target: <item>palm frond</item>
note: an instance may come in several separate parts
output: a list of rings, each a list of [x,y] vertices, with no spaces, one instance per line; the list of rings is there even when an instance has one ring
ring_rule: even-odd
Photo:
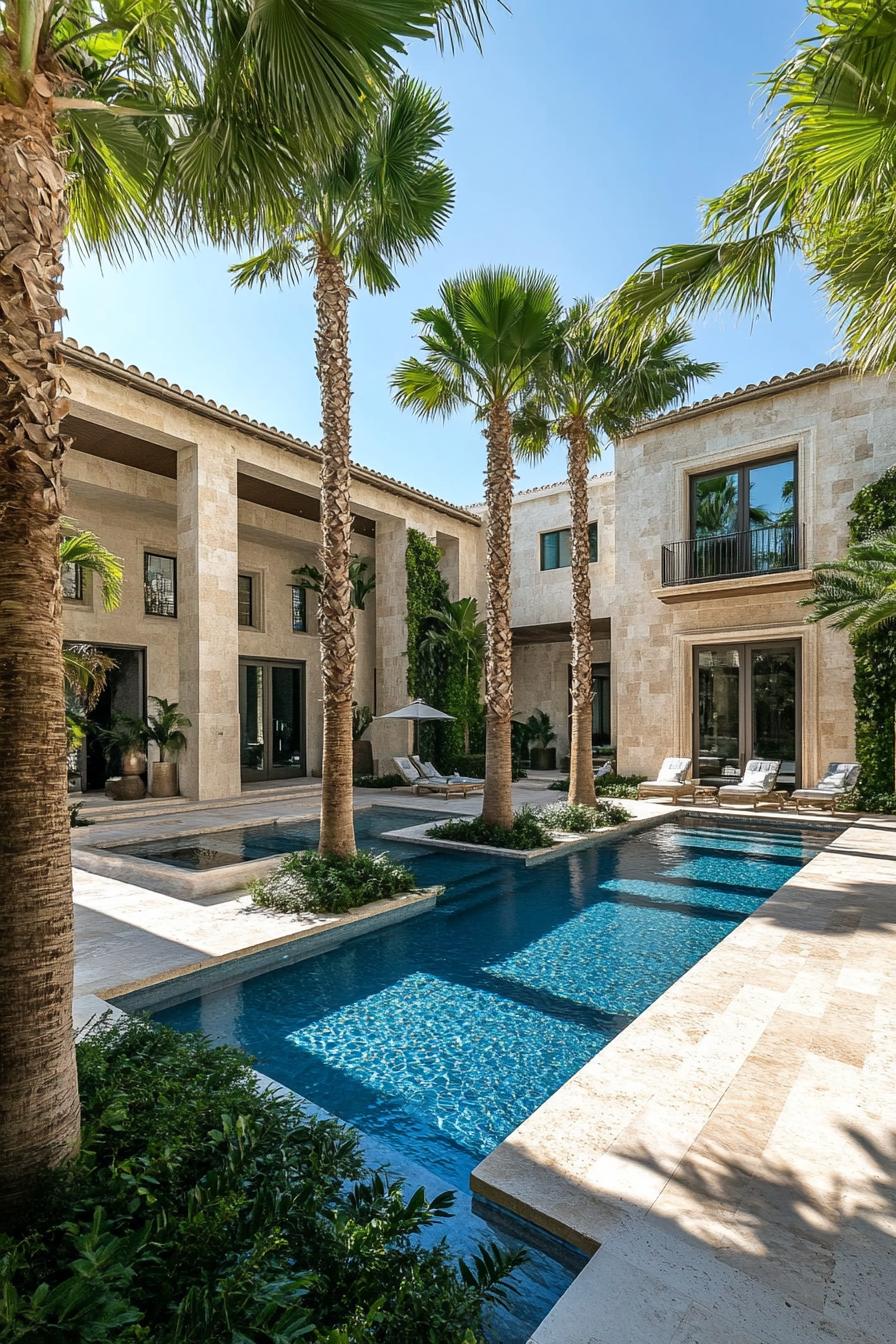
[[[100,582],[102,600],[106,610],[114,610],[120,603],[123,579],[123,562],[103,545],[91,531],[79,531],[65,534],[60,539],[60,564],[78,565],[81,569],[96,575]],[[72,526],[67,520],[63,520],[63,526]]]
[[[800,602],[813,610],[806,620],[813,622],[830,619],[835,628],[847,630],[854,635],[866,634],[896,621],[896,528],[849,546],[845,559],[816,566],[813,572],[815,590]]]

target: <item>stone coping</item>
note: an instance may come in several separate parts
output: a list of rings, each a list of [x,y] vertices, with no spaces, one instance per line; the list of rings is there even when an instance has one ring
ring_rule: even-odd
[[[533,1335],[533,1344],[819,1344],[876,1344],[896,1337],[892,1231],[896,1217],[896,1125],[892,1084],[896,1057],[896,821],[865,820],[835,834],[830,844],[665,992],[480,1163],[470,1180],[473,1191],[593,1255],[586,1268]]]
[[[130,1012],[153,1010],[179,1003],[211,989],[217,989],[319,955],[355,938],[432,910],[443,888],[436,886],[371,903],[340,915],[314,917],[320,921],[306,927],[216,956],[204,958],[180,967],[98,990],[96,997],[113,1002],[114,1006]]]

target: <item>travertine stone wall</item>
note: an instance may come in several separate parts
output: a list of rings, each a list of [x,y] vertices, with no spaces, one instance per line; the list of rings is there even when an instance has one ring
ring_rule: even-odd
[[[569,641],[552,643],[533,643],[514,646],[513,663],[515,716],[523,720],[538,709],[548,713],[557,736],[556,745],[558,766],[569,753],[569,675],[571,648]],[[593,645],[593,663],[610,663],[610,639],[595,639]],[[611,706],[611,723],[615,721]]]
[[[512,534],[512,623],[514,627],[570,621],[571,612],[570,569],[544,570],[540,569],[540,539],[541,533],[570,527],[569,495],[565,481],[519,494],[514,500]],[[592,615],[596,618],[608,615],[615,579],[616,533],[613,477],[609,473],[591,478],[589,489],[590,502],[589,521],[598,523],[598,560],[591,568],[592,594]]]

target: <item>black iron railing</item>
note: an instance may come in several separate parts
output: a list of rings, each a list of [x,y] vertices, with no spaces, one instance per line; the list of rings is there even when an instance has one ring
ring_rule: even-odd
[[[683,541],[664,544],[662,548],[662,586],[667,587],[708,581],[714,579],[743,577],[799,569],[802,563],[803,543],[799,527],[793,523],[750,528],[746,532],[716,534]]]

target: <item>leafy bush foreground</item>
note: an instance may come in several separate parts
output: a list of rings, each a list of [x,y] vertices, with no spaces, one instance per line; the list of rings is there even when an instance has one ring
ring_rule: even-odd
[[[271,875],[251,882],[248,888],[254,904],[285,913],[343,913],[354,908],[416,889],[416,880],[410,870],[386,856],[359,850],[356,854],[345,857],[319,854],[314,851],[303,851],[287,855]]]
[[[637,799],[637,787],[647,776],[637,775],[624,776],[613,774],[595,777],[595,791],[599,798],[606,797],[624,799]],[[554,781],[547,786],[554,791],[568,792],[570,781],[568,777]]]
[[[557,803],[542,809],[539,814],[542,821],[552,831],[583,833],[619,825],[631,819],[632,814],[620,804],[599,799],[595,807],[572,803]]]
[[[523,1257],[497,1247],[481,1248],[471,1263],[454,1261],[443,1244],[423,1250],[414,1239],[420,1229],[448,1216],[451,1195],[427,1199],[421,1189],[408,1197],[400,1184],[364,1168],[355,1134],[337,1122],[310,1117],[291,1098],[258,1093],[248,1061],[242,1052],[134,1019],[122,1025],[92,1032],[77,1047],[84,1127],[80,1157],[50,1178],[18,1240],[0,1236],[0,1340],[7,1344],[294,1344],[473,1344],[481,1339],[482,1303],[506,1296],[505,1276]]]
[[[527,805],[514,814],[512,827],[506,828],[484,822],[481,817],[457,817],[441,823],[427,831],[427,835],[436,839],[454,840],[459,842],[517,850],[529,850],[549,847],[556,843],[540,818],[540,814]]]

